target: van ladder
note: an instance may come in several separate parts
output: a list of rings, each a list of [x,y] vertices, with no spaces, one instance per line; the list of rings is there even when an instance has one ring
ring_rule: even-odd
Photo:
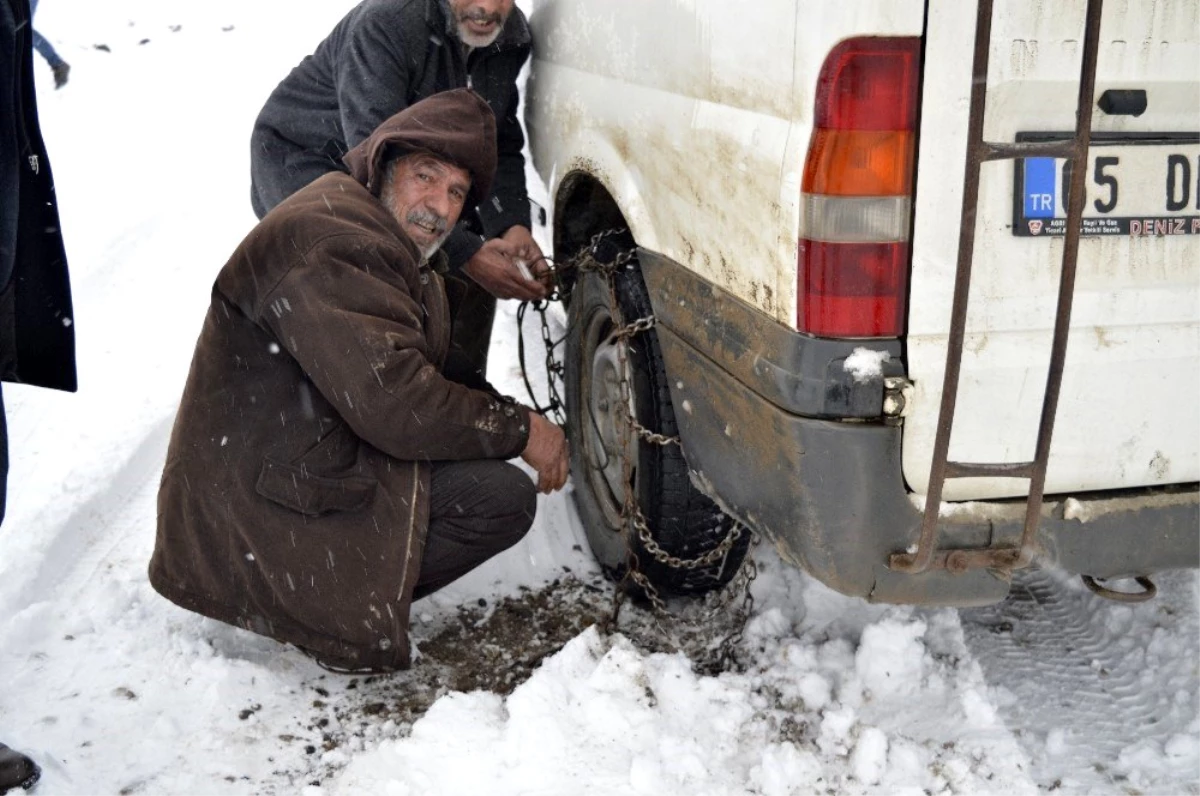
[[[890,555],[889,568],[914,575],[933,567],[958,572],[982,568],[1010,571],[1028,566],[1032,562],[1035,537],[1039,525],[1051,441],[1059,397],[1070,324],[1080,232],[1085,198],[1086,160],[1090,143],[1098,47],[1103,0],[1088,0],[1074,139],[1031,143],[999,143],[983,141],[983,133],[994,0],[979,0],[975,40],[967,151],[957,263],[945,373],[927,496],[916,550]],[[972,463],[947,461],[960,375],[972,264],[981,167],[984,162],[1028,157],[1066,158],[1070,173],[1068,209],[1052,347],[1034,460],[1014,463]],[[945,479],[983,476],[1025,478],[1031,481],[1020,547],[1001,546],[973,549],[937,550],[939,510]]]

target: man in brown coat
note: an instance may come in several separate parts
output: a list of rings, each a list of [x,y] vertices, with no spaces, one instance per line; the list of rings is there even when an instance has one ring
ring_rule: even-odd
[[[158,537],[148,573],[155,590],[185,608],[296,645],[331,667],[348,670],[390,670],[409,666],[408,620],[411,601],[442,587],[523,537],[533,521],[537,494],[528,474],[504,460],[520,455],[536,472],[542,493],[562,488],[567,476],[566,442],[561,429],[529,409],[499,397],[486,385],[459,382],[447,354],[451,329],[442,277],[445,258],[438,248],[462,211],[488,195],[496,163],[495,120],[485,101],[467,89],[437,94],[392,116],[345,158],[350,172],[326,174],[281,203],[249,234],[218,275],[172,435],[158,498]]]

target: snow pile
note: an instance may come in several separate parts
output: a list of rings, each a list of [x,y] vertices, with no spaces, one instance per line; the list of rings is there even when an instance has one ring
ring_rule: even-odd
[[[846,600],[807,583],[817,614],[793,628],[795,612],[770,607],[754,619],[746,635],[763,653],[745,674],[699,677],[683,655],[644,654],[619,635],[607,639],[591,628],[566,646],[506,699],[490,693],[450,694],[435,704],[406,739],[386,742],[357,758],[329,785],[305,789],[306,796],[368,794],[588,794],[642,793],[663,796],[702,794],[804,794],[830,788],[840,793],[928,794],[1001,790],[1009,793],[1036,792],[1036,787],[1023,772],[1023,757],[988,702],[979,669],[959,662],[967,654],[952,610],[916,619],[910,609],[874,609],[857,646],[824,617],[820,604],[845,607]]]

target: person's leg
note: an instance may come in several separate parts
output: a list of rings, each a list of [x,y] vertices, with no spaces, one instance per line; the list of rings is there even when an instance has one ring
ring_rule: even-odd
[[[529,475],[516,466],[502,461],[478,460],[462,462],[436,462],[432,465],[430,522],[419,579],[414,592],[414,600],[438,590],[519,541],[531,527],[537,507],[537,491]]]
[[[2,525],[6,511],[7,477],[9,468],[8,445],[6,418],[3,400],[3,392],[2,385],[0,385],[0,525]]]
[[[40,779],[41,769],[27,756],[0,742],[0,795],[14,788],[30,789]],[[0,525],[2,525],[6,512],[7,478],[9,467],[7,427],[2,384],[0,382]],[[40,39],[53,53],[53,48],[34,30],[33,35],[33,45],[45,56],[38,44]],[[30,0],[30,18],[36,10],[38,0]]]
[[[29,788],[36,782],[40,775],[39,767],[28,757],[0,743],[0,794],[17,787]],[[7,429],[3,401],[2,387],[0,387],[0,523],[3,522],[6,505],[6,490],[8,467]]]
[[[50,42],[35,29],[31,27],[33,48],[47,61],[53,72],[56,89],[60,88],[68,82],[70,66],[57,52]],[[37,5],[36,0],[31,0],[30,5],[30,19],[36,13]]]
[[[32,29],[32,41],[34,49],[47,61],[52,68],[64,63],[51,44],[36,29]],[[30,19],[32,20],[37,10],[38,4],[38,0],[30,0]]]
[[[48,40],[39,33],[36,29],[32,29],[32,40],[34,49],[45,59],[52,69],[60,66],[65,63]]]

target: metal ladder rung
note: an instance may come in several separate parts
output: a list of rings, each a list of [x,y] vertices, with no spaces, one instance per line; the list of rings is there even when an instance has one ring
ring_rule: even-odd
[[[1032,478],[1035,474],[1036,462],[999,463],[971,463],[947,461],[944,478],[990,477]]]
[[[1043,157],[1068,158],[1074,154],[1076,145],[1074,139],[1066,139],[1040,142],[1021,142],[1017,143],[997,142],[981,142],[980,161],[992,161],[1031,157]]]
[[[952,573],[959,574],[974,569],[1005,569],[1011,567],[1019,561],[1021,550],[1015,547],[999,547],[985,550],[966,550],[944,549],[935,553],[931,566],[938,569],[944,569]],[[894,561],[902,561],[902,556],[893,556]]]

